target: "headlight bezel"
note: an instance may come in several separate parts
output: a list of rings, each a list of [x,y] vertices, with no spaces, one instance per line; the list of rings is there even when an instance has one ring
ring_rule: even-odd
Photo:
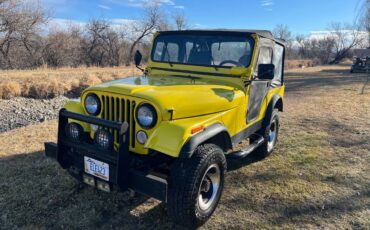
[[[135,115],[136,120],[140,126],[141,127],[144,129],[150,129],[154,127],[157,123],[158,121],[158,117],[157,112],[154,106],[150,104],[145,102],[140,104],[139,105],[136,110]],[[139,115],[139,110],[144,107],[147,107],[152,113],[153,117],[153,120],[151,124],[149,125],[145,125],[140,122]]]
[[[101,110],[101,103],[100,99],[96,94],[92,93],[88,93],[85,97],[84,101],[84,105],[86,112],[90,115],[96,116],[100,114]],[[93,113],[89,111],[86,104],[89,97],[93,97],[97,103],[97,108],[95,112]]]

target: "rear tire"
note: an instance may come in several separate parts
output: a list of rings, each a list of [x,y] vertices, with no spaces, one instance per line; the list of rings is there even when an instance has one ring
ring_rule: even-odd
[[[264,143],[254,151],[255,154],[261,157],[266,157],[270,155],[274,150],[278,139],[279,127],[279,114],[277,109],[274,109],[272,113],[270,121],[263,125],[263,126],[257,133],[257,134],[262,135],[265,139]],[[254,137],[250,137],[250,143],[252,143],[258,139],[258,138]]]
[[[179,224],[192,228],[201,226],[203,224],[208,220],[215,210],[219,202],[224,186],[224,177],[226,170],[226,160],[222,149],[213,144],[205,144],[198,147],[192,157],[188,159],[178,159],[172,167],[169,182],[167,209],[169,217]]]

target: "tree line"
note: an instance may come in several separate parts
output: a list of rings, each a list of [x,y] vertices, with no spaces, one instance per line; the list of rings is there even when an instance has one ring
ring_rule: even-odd
[[[358,12],[352,24],[348,24],[336,22],[331,23],[325,32],[317,37],[306,36],[301,34],[294,36],[286,25],[277,25],[273,31],[274,36],[285,41],[287,48],[287,55],[288,59],[307,59],[316,60],[316,63],[323,64],[334,64],[338,63],[345,58],[351,58],[353,49],[360,48],[366,48],[370,49],[370,0],[360,0],[357,9]]]
[[[155,31],[173,29],[183,29],[187,28],[187,22],[184,14],[178,12],[174,13],[172,17],[167,16],[158,5],[151,5],[145,8],[143,16],[140,20],[133,21],[129,26],[123,26],[113,25],[109,20],[101,19],[93,19],[84,25],[75,25],[71,24],[68,28],[52,28],[47,31],[45,29],[50,17],[46,9],[36,2],[28,0],[0,0],[0,69],[25,69],[43,66],[54,67],[59,67],[66,66],[75,67],[83,65],[88,66],[110,66],[129,65],[135,50],[141,49],[146,59],[150,43],[149,38]]]
[[[176,29],[180,30],[189,28],[185,14],[177,12],[171,17],[165,14],[157,4],[146,7],[142,18],[125,27],[114,26],[109,20],[99,19],[93,19],[82,26],[71,25],[67,28],[51,29],[45,31],[46,25],[50,18],[48,11],[35,1],[29,0],[0,0],[0,69],[23,69],[36,68],[41,66],[56,67],[68,66],[72,67],[83,66],[112,66],[129,65],[135,50],[140,49],[144,55],[144,61],[147,57],[150,44],[150,39],[154,32],[160,30]],[[369,0],[365,0],[366,10],[361,13],[360,22],[352,26],[334,23],[328,29],[330,35],[317,39],[313,39],[307,36],[299,35],[294,37],[288,27],[284,25],[277,25],[273,32],[275,37],[285,40],[287,45],[287,56],[291,59],[317,59],[324,64],[336,63],[350,54],[351,49],[364,45],[364,37],[361,31],[367,30],[370,35],[369,26]]]
[[[286,25],[278,25],[273,31],[274,36],[285,41],[287,48],[287,59],[307,59],[316,60],[316,63],[321,64],[334,64],[338,63],[345,58],[351,58],[353,49],[358,48],[370,48],[370,32],[364,30],[362,26],[357,24],[351,25],[339,23],[332,23],[325,32],[322,33],[317,36],[306,36],[299,34],[294,37]]]

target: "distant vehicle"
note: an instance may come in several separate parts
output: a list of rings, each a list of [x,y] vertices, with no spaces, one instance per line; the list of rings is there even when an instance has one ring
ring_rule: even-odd
[[[208,220],[218,205],[224,186],[227,158],[240,159],[253,152],[265,157],[272,153],[277,142],[279,129],[279,112],[283,112],[284,80],[284,61],[285,47],[283,42],[274,38],[270,31],[242,30],[191,30],[187,31],[163,31],[156,34],[143,76],[131,77],[97,85],[86,89],[81,96],[81,101],[69,101],[59,113],[58,143],[45,143],[45,155],[55,158],[63,168],[80,181],[107,192],[115,185],[124,190],[130,189],[150,196],[167,203],[168,215],[178,223],[192,227],[200,226]],[[241,150],[236,148],[240,143],[249,138],[250,145]],[[142,56],[138,50],[135,55],[135,64],[139,68]]]
[[[353,73],[370,73],[370,56],[364,57],[365,58],[356,57],[356,55],[353,59],[353,64],[352,64],[350,72]]]

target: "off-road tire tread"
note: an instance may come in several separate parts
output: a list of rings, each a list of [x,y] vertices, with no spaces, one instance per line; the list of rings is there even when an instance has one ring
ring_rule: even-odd
[[[224,177],[226,170],[226,160],[223,151],[216,144],[205,144],[198,147],[191,158],[185,159],[178,159],[172,167],[169,184],[167,208],[169,217],[177,223],[192,228],[202,225],[212,214],[214,210],[206,216],[198,216],[198,218],[194,215],[195,211],[195,204],[197,196],[199,184],[202,176],[202,170],[206,170],[208,166],[208,162],[221,162],[222,168],[220,165],[221,175],[221,180],[222,182],[220,187],[221,191],[220,196],[221,198],[224,181]]]

